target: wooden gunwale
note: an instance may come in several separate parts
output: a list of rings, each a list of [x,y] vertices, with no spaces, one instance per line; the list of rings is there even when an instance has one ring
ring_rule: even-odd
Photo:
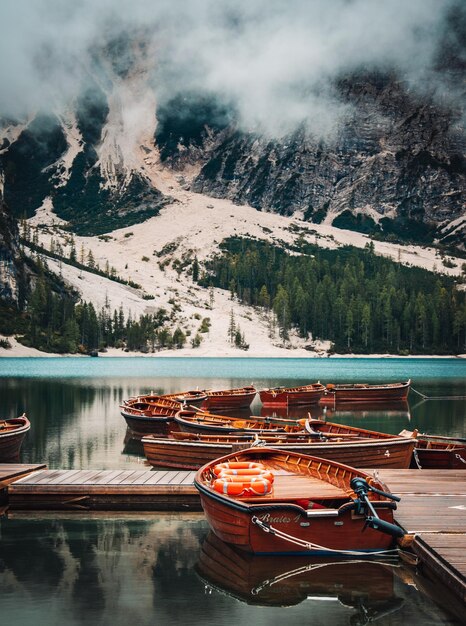
[[[220,397],[241,396],[249,396],[256,395],[257,391],[253,386],[247,386],[247,387],[231,389],[232,390],[206,390],[206,395],[207,393],[208,398]]]
[[[411,439],[402,439],[396,438],[380,440],[372,439],[363,440],[318,442],[310,440],[302,441],[285,440],[274,443],[271,437],[265,444],[270,448],[317,456],[356,467],[376,467],[409,468],[415,441]],[[148,462],[152,465],[174,467],[188,467],[194,470],[220,456],[232,453],[239,446],[245,448],[251,445],[251,440],[245,441],[238,438],[229,441],[224,438],[216,440],[212,437],[211,441],[163,438],[149,436],[143,438],[144,453]]]
[[[388,491],[387,487],[362,470],[358,470],[342,464],[325,460],[321,458],[268,448],[251,448],[240,452],[236,452],[211,462],[199,470],[195,477],[195,484],[201,484],[210,488],[210,484],[213,477],[213,466],[218,462],[242,461],[246,458],[255,460],[262,463],[266,469],[271,469],[275,475],[274,490],[271,494],[260,496],[259,501],[264,502],[274,501],[282,497],[286,500],[307,497],[299,487],[297,494],[289,488],[298,482],[297,478],[303,477],[314,485],[316,479],[324,484],[329,484],[338,488],[340,497],[356,497],[349,484],[351,479],[356,476],[362,476],[382,490]],[[234,498],[230,496],[221,494],[227,500],[237,499],[243,502],[256,501],[255,497]],[[284,486],[283,495],[275,496],[276,481]],[[369,498],[373,501],[387,501],[378,494],[371,493]]]
[[[285,387],[271,388],[264,389],[259,391],[259,396],[264,407],[271,406],[301,405],[317,403],[325,391],[325,387],[320,383],[314,383],[307,385],[288,388]]]
[[[20,450],[24,439],[31,426],[29,421],[25,414],[21,416],[4,420],[0,420],[0,462],[15,461],[19,459]]]

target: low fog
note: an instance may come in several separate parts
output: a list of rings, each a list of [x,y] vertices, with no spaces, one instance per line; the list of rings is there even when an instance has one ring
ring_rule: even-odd
[[[143,71],[159,103],[187,91],[206,92],[233,106],[244,130],[259,129],[275,135],[287,132],[304,120],[314,132],[324,137],[332,133],[338,123],[349,111],[334,92],[335,79],[354,71],[369,70],[394,71],[415,90],[431,89],[438,77],[433,71],[443,42],[448,35],[446,19],[453,6],[458,5],[452,0],[227,0],[79,0],[2,0],[0,7],[2,34],[0,41],[0,116],[16,118],[38,110],[61,112],[93,80],[106,90],[132,72]],[[114,65],[108,62],[110,49]]]

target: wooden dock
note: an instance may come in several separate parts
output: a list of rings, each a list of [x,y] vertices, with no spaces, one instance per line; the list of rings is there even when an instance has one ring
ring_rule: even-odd
[[[112,470],[42,470],[15,480],[8,488],[9,507],[13,510],[55,510],[100,511],[104,510],[171,511],[201,511],[199,495],[193,484],[194,471]]]
[[[4,464],[0,464],[0,514],[3,514],[8,507],[8,485],[12,482],[37,470],[41,470],[47,467],[45,464],[37,465],[33,465],[6,463]]]
[[[396,522],[407,532],[416,534],[411,547],[418,557],[422,566],[442,581],[461,603],[466,603],[466,470],[387,470],[378,470],[380,477],[389,487],[392,492],[400,496],[401,500],[395,513]]]
[[[0,486],[7,490],[10,510],[73,511],[78,512],[99,511],[201,511],[199,494],[193,485],[194,471],[136,470],[48,470],[41,466],[0,465]],[[459,602],[466,603],[466,470],[387,470],[378,470],[379,477],[389,486],[391,491],[402,498],[395,513],[396,522],[407,532],[416,534],[411,547],[419,559],[421,566],[443,582]]]

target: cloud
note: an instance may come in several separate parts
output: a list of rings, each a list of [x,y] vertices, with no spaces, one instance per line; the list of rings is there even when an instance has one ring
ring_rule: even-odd
[[[286,132],[304,120],[315,133],[325,136],[333,132],[339,119],[348,112],[347,106],[335,94],[333,85],[336,78],[358,69],[394,69],[406,80],[420,88],[430,78],[446,26],[446,16],[454,4],[453,0],[331,0],[114,0],[1,0],[0,11],[3,34],[0,43],[0,115],[19,115],[35,109],[59,109],[78,94],[90,73],[98,73],[100,81],[108,81],[108,65],[98,60],[105,45],[113,41],[112,50],[120,69],[131,66],[131,46],[124,45],[125,37],[147,43],[146,60],[150,67],[149,76],[158,100],[167,100],[185,90],[207,91],[234,105],[244,128],[262,128],[274,134]]]

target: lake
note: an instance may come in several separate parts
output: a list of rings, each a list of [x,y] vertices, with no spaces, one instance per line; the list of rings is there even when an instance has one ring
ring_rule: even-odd
[[[247,559],[241,562],[243,583],[216,577],[205,555],[210,548],[208,528],[202,514],[160,514],[104,515],[15,513],[0,519],[0,614],[5,624],[126,624],[130,619],[140,624],[216,624],[305,624],[365,624],[376,620],[383,624],[448,624],[461,623],[439,605],[438,587],[396,563],[370,564],[321,562]],[[324,382],[413,380],[408,406],[391,409],[355,411],[328,411],[328,419],[393,433],[406,429],[466,437],[465,400],[423,399],[417,392],[435,398],[466,396],[466,361],[459,359],[257,359],[145,358],[70,358],[0,359],[0,389],[3,417],[13,417],[25,411],[33,424],[21,451],[23,463],[47,463],[50,469],[128,469],[145,467],[140,444],[129,437],[118,407],[124,398],[152,391],[165,393],[198,388],[230,388],[252,383],[257,387],[300,384],[317,380]],[[262,413],[258,399],[252,404],[252,413]]]

